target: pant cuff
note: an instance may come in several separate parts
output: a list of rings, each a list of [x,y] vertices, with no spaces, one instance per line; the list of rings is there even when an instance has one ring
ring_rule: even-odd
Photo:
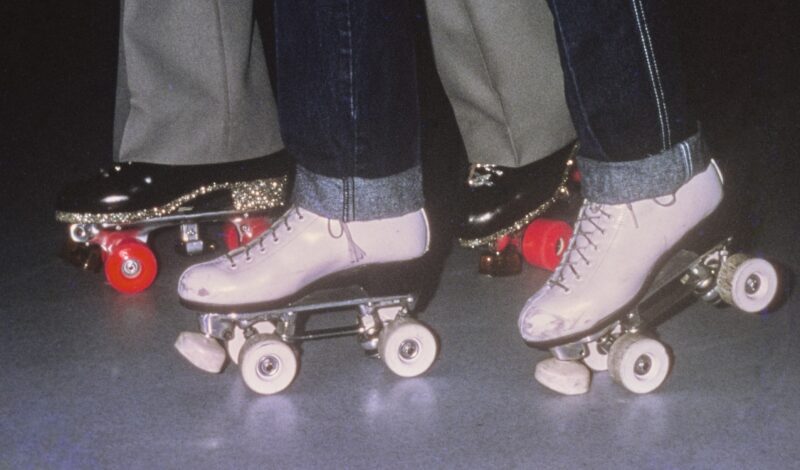
[[[695,175],[705,170],[709,164],[710,156],[702,137],[698,133],[660,153],[649,156],[641,160],[622,162],[602,162],[581,157],[576,158],[581,174],[581,186],[584,197],[589,201],[607,204],[620,204],[672,194]]]
[[[424,204],[421,169],[418,165],[403,172],[383,178],[331,177],[316,174],[298,164],[294,184],[293,203],[327,218],[362,221],[401,216],[422,208]]]

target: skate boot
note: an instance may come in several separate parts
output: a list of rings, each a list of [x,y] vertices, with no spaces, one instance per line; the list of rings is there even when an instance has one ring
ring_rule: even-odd
[[[251,160],[211,165],[174,166],[143,163],[120,163],[94,177],[68,186],[59,194],[56,206],[56,220],[69,224],[69,237],[64,250],[65,257],[72,263],[94,271],[103,266],[108,283],[120,292],[133,293],[146,289],[155,279],[157,271],[156,257],[147,244],[149,235],[157,230],[172,226],[180,226],[180,247],[188,254],[201,253],[215,246],[201,237],[200,224],[211,222],[224,223],[216,239],[231,250],[265,230],[269,223],[269,212],[283,205],[288,190],[290,162],[285,153]]]
[[[288,175],[291,164],[285,153],[267,157],[228,163],[204,165],[167,165],[131,162],[119,163],[108,169],[103,169],[96,176],[69,185],[59,193],[56,204],[56,221],[71,224],[110,224],[127,225],[178,213],[232,210],[240,212],[266,210],[283,204],[288,183]]]
[[[264,233],[244,246],[214,260],[190,267],[181,276],[178,288],[179,297],[187,305],[202,310],[227,309],[254,310],[285,303],[294,298],[319,288],[350,284],[368,285],[369,295],[381,295],[377,290],[391,291],[402,289],[386,276],[400,272],[406,261],[418,259],[428,250],[429,234],[427,217],[423,209],[398,217],[366,221],[343,222],[321,216],[300,207],[292,207]]]
[[[464,202],[458,228],[461,245],[470,248],[484,247],[479,269],[483,274],[498,275],[514,274],[521,270],[520,255],[533,265],[552,270],[557,264],[571,234],[570,225],[558,219],[570,218],[568,201],[571,195],[578,192],[574,168],[574,156],[577,146],[571,145],[544,159],[519,168],[485,164],[472,164],[463,193]],[[529,224],[537,218],[540,224],[528,231]],[[541,250],[544,245],[553,245],[553,250]],[[551,251],[555,251],[552,256],[546,256]],[[546,215],[550,219],[540,219]],[[560,250],[555,246],[560,244]]]
[[[601,204],[585,201],[575,224],[574,234],[561,263],[545,285],[527,301],[519,317],[519,328],[524,339],[537,347],[549,347],[579,339],[610,323],[629,305],[638,298],[655,272],[685,236],[689,232],[716,209],[723,196],[721,175],[713,160],[705,171],[695,176],[672,195],[617,205]]]

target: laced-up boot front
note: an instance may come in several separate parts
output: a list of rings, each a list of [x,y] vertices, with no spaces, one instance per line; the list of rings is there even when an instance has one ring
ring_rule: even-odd
[[[585,201],[574,227],[574,234],[561,263],[545,285],[526,302],[519,317],[519,327],[524,340],[544,346],[580,338],[608,322],[640,294],[652,272],[659,266],[661,261],[690,230],[715,210],[722,198],[722,181],[716,165],[712,162],[705,171],[695,176],[672,195],[625,204],[609,205]]]
[[[249,243],[214,260],[192,266],[185,271],[179,280],[178,293],[184,302],[205,308],[245,306],[264,304],[291,296],[314,282],[329,275],[367,265],[411,260],[422,256],[428,248],[429,238],[427,217],[423,209],[399,217],[346,223],[324,217],[299,207],[292,207],[263,234]]]

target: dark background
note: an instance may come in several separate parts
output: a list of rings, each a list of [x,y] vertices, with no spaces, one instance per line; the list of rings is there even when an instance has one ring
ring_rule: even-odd
[[[2,192],[5,210],[16,209],[27,216],[47,213],[52,200],[45,197],[69,179],[79,178],[110,162],[118,19],[118,1],[87,0],[79,2],[42,1],[24,2],[3,2],[0,12],[3,21],[0,102],[0,173],[5,181]],[[760,197],[773,197],[797,200],[797,184],[792,184],[798,169],[797,159],[800,94],[797,86],[798,56],[795,27],[798,19],[790,1],[738,2],[709,0],[673,2],[684,50],[692,101],[703,123],[705,133],[727,170],[730,194],[753,193],[742,201],[749,212]],[[424,112],[423,133],[429,195],[435,203],[450,193],[458,172],[463,170],[464,156],[449,106],[438,82],[429,45],[422,1],[414,0],[418,18],[420,97]],[[271,37],[271,1],[256,1],[257,18],[261,23],[269,58],[272,62]],[[38,193],[35,202],[30,200],[31,191]]]

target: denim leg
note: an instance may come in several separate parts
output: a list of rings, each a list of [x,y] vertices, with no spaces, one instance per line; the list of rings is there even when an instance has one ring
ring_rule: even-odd
[[[400,215],[420,208],[422,204],[420,161],[420,121],[417,90],[411,8],[407,0],[276,0],[275,5],[278,107],[284,142],[298,163],[294,200],[298,204],[326,216],[346,220],[365,220]]]
[[[607,203],[622,203],[671,193],[707,166],[707,153],[699,135],[696,121],[688,109],[676,38],[671,29],[667,2],[660,0],[595,0],[584,2],[565,0],[548,0],[554,17],[564,73],[567,102],[582,146],[579,164],[583,177],[584,193],[590,200]]]

